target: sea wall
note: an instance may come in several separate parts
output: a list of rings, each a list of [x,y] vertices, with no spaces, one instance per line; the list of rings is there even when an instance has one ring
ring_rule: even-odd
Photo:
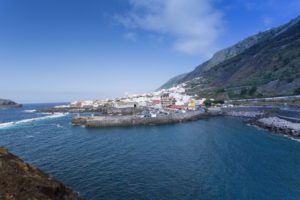
[[[142,107],[138,107],[134,108],[133,107],[125,108],[106,107],[103,108],[103,112],[104,114],[113,115],[130,115],[139,114],[143,112],[146,108]]]
[[[127,115],[138,114],[144,111],[146,109],[142,107],[132,108],[116,108],[109,106],[101,106],[97,107],[87,106],[85,107],[55,107],[42,109],[38,109],[37,112],[48,113],[101,113],[111,115]]]
[[[276,133],[287,135],[297,139],[300,138],[300,109],[297,107],[275,106],[237,106],[239,107],[226,108],[222,108],[223,114],[226,116],[230,116],[243,118],[245,123],[259,127],[270,131]]]
[[[205,113],[201,111],[194,111],[196,112],[179,113],[175,113],[167,115],[163,115],[155,117],[149,118],[143,118],[139,116],[132,115],[124,116],[107,116],[85,117],[76,117],[72,119],[72,125],[77,126],[83,126],[91,128],[115,127],[133,126],[144,125],[159,125],[177,123],[188,121],[191,121],[203,118],[206,118],[210,116],[215,116],[220,114],[218,113],[211,114],[209,113]]]

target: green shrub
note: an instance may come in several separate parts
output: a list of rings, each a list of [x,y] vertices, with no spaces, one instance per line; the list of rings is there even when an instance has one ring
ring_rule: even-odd
[[[300,95],[300,87],[299,87],[295,89],[294,92],[295,95]]]
[[[245,88],[244,87],[241,91],[240,96],[243,97],[247,94],[247,89]]]
[[[211,106],[212,102],[211,100],[205,100],[204,104],[206,107]]]
[[[252,96],[256,93],[257,87],[255,86],[253,86],[248,92],[249,95]]]
[[[256,95],[259,99],[260,98],[264,97],[263,94],[260,93]]]
[[[223,88],[219,88],[221,89],[217,89],[216,92],[217,94],[222,93],[226,92],[225,91],[225,89]]]
[[[289,65],[290,59],[291,58],[284,58],[283,60],[283,64],[285,67],[288,63]]]
[[[278,109],[277,108],[273,108],[267,111],[265,112],[268,114],[278,114]]]
[[[214,103],[217,104],[224,104],[224,100],[215,100]]]

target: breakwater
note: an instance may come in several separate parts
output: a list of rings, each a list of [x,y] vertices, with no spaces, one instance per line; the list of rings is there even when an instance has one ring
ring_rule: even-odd
[[[300,138],[300,123],[296,123],[286,120],[282,119],[278,117],[264,117],[266,118],[261,118],[255,121],[253,124],[265,129],[267,129],[271,131],[276,133],[280,133],[296,138]]]
[[[271,132],[286,135],[298,139],[300,138],[300,109],[296,107],[292,107],[270,106],[239,106],[241,107],[226,108],[222,108],[222,113],[226,116],[238,117],[243,118],[245,123],[252,125],[271,131]]]
[[[106,116],[84,117],[74,117],[72,120],[72,125],[77,126],[83,126],[91,128],[115,127],[133,126],[144,125],[159,125],[177,123],[196,120],[203,118],[206,118],[210,116],[217,116],[221,113],[205,113],[202,111],[192,111],[194,112],[180,113],[174,113],[167,115],[160,115],[156,117],[152,117],[146,118],[136,115],[120,116]]]
[[[143,112],[146,108],[145,107],[129,108],[116,108],[109,106],[101,106],[95,107],[89,106],[91,107],[53,107],[49,108],[37,109],[36,112],[45,113],[101,113],[111,115],[130,115],[139,114]]]

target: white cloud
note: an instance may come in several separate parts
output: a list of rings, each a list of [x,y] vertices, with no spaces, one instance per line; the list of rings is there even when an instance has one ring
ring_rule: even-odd
[[[173,47],[175,50],[189,54],[201,55],[206,57],[211,55],[216,50],[217,46],[216,42],[222,31],[222,16],[221,12],[214,8],[212,4],[212,0],[128,0],[131,7],[130,11],[124,15],[119,15],[116,17],[117,21],[132,31],[140,29],[146,31],[158,34],[170,36],[173,42]]]

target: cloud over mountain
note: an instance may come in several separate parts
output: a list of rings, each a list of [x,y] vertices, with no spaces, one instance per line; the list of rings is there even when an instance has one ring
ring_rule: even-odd
[[[222,31],[222,13],[215,8],[211,0],[129,0],[130,10],[125,14],[116,16],[117,21],[130,30],[139,30],[148,31],[151,33],[167,36],[171,39],[173,48],[178,51],[183,53],[199,55],[206,57],[211,55],[216,50],[217,46],[216,42]]]

